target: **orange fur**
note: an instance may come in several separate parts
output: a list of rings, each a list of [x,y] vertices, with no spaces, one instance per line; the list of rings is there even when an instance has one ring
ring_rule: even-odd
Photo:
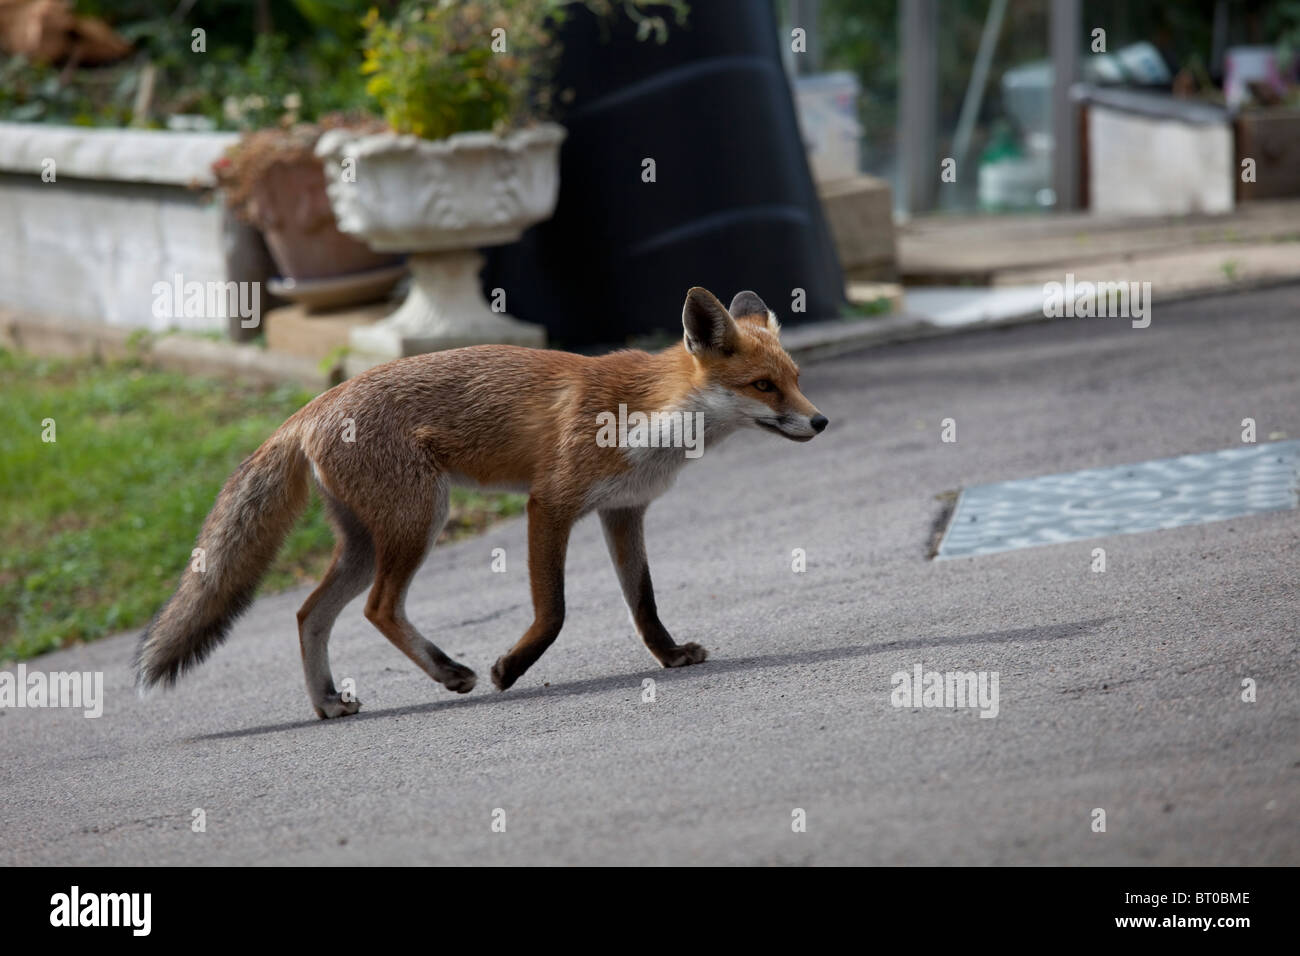
[[[447,487],[454,482],[528,491],[529,561],[535,622],[493,669],[493,680],[501,690],[513,683],[557,637],[564,619],[563,566],[570,528],[584,513],[599,511],[637,631],[665,667],[693,663],[705,657],[699,645],[676,645],[658,620],[645,559],[642,520],[646,505],[669,485],[682,461],[681,448],[657,448],[634,454],[624,447],[601,447],[596,440],[598,415],[629,410],[701,412],[711,442],[748,423],[804,441],[825,427],[825,420],[799,390],[799,370],[782,347],[766,308],[734,317],[706,291],[693,288],[684,307],[685,342],[659,352],[625,351],[594,357],[505,346],[480,346],[414,356],[381,365],[320,395],[290,418],[227,484],[199,536],[216,574],[200,581],[190,571],[142,640],[137,662],[141,686],[170,681],[220,640],[302,505],[307,471],[315,476],[340,539],[333,564],[298,616],[311,702],[322,717],[355,711],[334,689],[325,648],[337,610],[374,579],[365,614],[384,635],[435,679],[460,692],[473,688],[475,676],[424,639],[403,614],[404,592],[446,517]],[[759,306],[753,293],[741,293],[735,303]]]

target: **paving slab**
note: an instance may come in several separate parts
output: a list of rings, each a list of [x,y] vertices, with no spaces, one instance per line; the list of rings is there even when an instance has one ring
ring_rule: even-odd
[[[1230,214],[1145,217],[1100,216],[1084,212],[1052,215],[976,216],[931,216],[916,218],[899,227],[897,237],[899,272],[906,282],[945,285],[973,283],[980,285],[994,284],[1002,272],[1018,273],[1030,268],[1064,267],[1191,248],[1201,244],[1264,243],[1292,240],[1300,236],[1300,200],[1270,200],[1241,204]]]

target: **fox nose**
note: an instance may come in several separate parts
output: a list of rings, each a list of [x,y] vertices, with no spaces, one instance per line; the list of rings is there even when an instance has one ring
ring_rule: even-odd
[[[813,416],[810,420],[810,425],[817,433],[821,433],[829,424],[829,420],[823,415],[819,413]]]

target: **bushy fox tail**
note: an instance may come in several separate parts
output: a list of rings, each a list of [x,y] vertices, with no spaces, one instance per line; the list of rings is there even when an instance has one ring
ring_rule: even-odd
[[[257,586],[308,499],[307,462],[300,449],[296,423],[291,421],[270,437],[257,451],[245,459],[226,482],[201,530],[196,547],[202,549],[183,574],[177,590],[151,622],[140,639],[135,659],[137,686],[141,693],[160,683],[170,687],[183,672],[201,663],[226,635],[233,621],[250,605]]]

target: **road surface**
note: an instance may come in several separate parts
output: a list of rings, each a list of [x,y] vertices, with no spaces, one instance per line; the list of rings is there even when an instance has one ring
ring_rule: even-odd
[[[1260,436],[1300,437],[1300,289],[1293,287],[1158,307],[1145,331],[1113,319],[1071,319],[882,348],[806,367],[801,387],[832,420],[826,434],[803,446],[753,431],[708,451],[648,513],[648,548],[662,616],[679,641],[700,641],[712,654],[703,665],[663,672],[635,639],[594,517],[579,525],[569,551],[567,624],[558,642],[510,692],[496,693],[486,674],[529,622],[522,521],[433,553],[410,591],[410,616],[434,642],[479,672],[478,689],[459,697],[430,682],[350,606],[340,619],[331,648],[336,678],[353,677],[364,709],[355,718],[314,720],[300,674],[294,614],[306,590],[260,599],[213,658],[175,690],[138,701],[129,672],[133,633],[27,662],[45,671],[104,670],[106,706],[99,720],[66,710],[10,709],[0,717],[0,863],[123,864],[853,864],[1248,864],[1300,862],[1300,653],[1300,512],[1290,511],[1171,530],[935,562],[926,559],[945,493],[967,485],[1240,446],[1242,418],[1255,418]],[[892,706],[892,674],[924,670],[998,672],[1000,712]],[[940,442],[942,419],[957,421],[957,442]],[[1106,573],[1091,571],[1095,546],[1107,549]],[[506,549],[506,573],[491,571],[493,548]],[[1255,703],[1241,700],[1244,678],[1257,684]],[[806,553],[806,572],[792,571],[794,548]],[[645,679],[656,681],[654,702],[642,700]]]

